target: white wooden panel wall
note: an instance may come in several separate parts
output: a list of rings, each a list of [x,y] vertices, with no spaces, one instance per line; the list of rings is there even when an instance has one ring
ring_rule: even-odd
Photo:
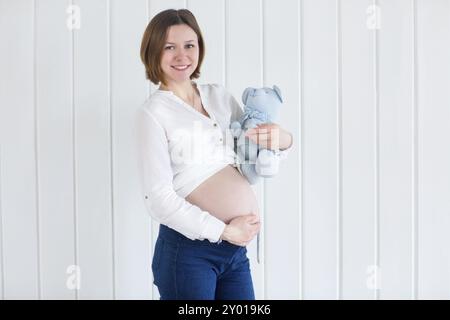
[[[0,26],[2,30],[0,37],[0,74],[0,98],[1,158],[0,162],[1,190],[1,212],[2,228],[1,233],[2,261],[2,298],[12,298],[37,299],[40,295],[39,290],[40,258],[38,240],[39,240],[36,163],[36,105],[33,52],[35,43],[34,27],[34,14],[33,3],[29,1],[8,2],[0,1]],[[15,32],[5,32],[12,29]]]
[[[415,174],[417,181],[416,194],[417,222],[415,233],[417,246],[416,251],[417,259],[416,263],[417,273],[417,294],[419,298],[450,298],[450,238],[449,233],[450,225],[450,145],[447,140],[450,135],[450,63],[448,58],[450,54],[450,47],[447,41],[450,31],[450,1],[442,0],[430,2],[418,1],[416,14],[417,24],[416,50],[417,56],[417,78],[416,97],[417,101],[416,138],[416,169]]]
[[[302,186],[303,250],[302,258],[303,262],[303,295],[305,299],[333,299],[338,297],[339,248],[338,233],[339,222],[338,217],[338,163],[339,130],[338,123],[338,65],[337,36],[339,31],[336,1],[325,0],[317,1],[308,0],[303,2],[301,13],[302,65],[301,71],[302,87],[302,142],[303,165],[302,170],[303,182]]]
[[[253,0],[243,2],[238,0],[230,0],[225,3],[226,26],[225,35],[226,54],[224,63],[225,67],[225,85],[239,102],[241,102],[242,90],[245,86],[259,87],[263,85],[262,32],[262,10],[261,1]],[[250,261],[253,278],[255,285],[255,294],[259,297],[266,297],[266,288],[267,282],[265,278],[266,255],[265,254],[265,223],[266,219],[264,197],[264,182],[253,187],[257,195],[263,229],[260,239],[260,263],[258,264],[256,260],[256,245],[254,240],[248,247],[248,254]]]
[[[83,9],[82,18],[83,25],[74,35],[74,118],[75,200],[76,206],[78,239],[77,248],[78,264],[82,272],[83,284],[79,291],[81,298],[113,297],[112,256],[112,216],[111,187],[111,138],[109,66],[110,62],[109,49],[109,3],[104,1],[77,0],[73,3]]]
[[[342,298],[353,298],[358,297],[368,299],[374,297],[374,291],[366,285],[366,271],[368,267],[378,263],[376,254],[377,198],[376,176],[378,172],[376,154],[377,133],[376,120],[377,113],[376,106],[374,63],[375,48],[373,39],[374,33],[366,27],[366,15],[360,16],[373,1],[348,0],[340,2],[340,25],[341,29],[340,54],[341,107],[340,112],[341,121],[340,166],[340,200],[342,231],[340,246],[341,250],[340,273],[342,280]]]
[[[265,197],[264,201],[265,217],[265,243],[266,287],[265,298],[276,299],[282,298],[291,299],[297,299],[301,293],[301,285],[299,281],[300,252],[299,213],[299,205],[298,153],[293,153],[291,158],[285,162],[277,177],[265,182]],[[299,6],[300,2],[290,0],[280,2],[272,1],[262,2],[262,33],[263,42],[262,51],[263,61],[262,65],[263,77],[263,85],[271,87],[275,84],[281,88],[284,101],[283,109],[280,113],[279,123],[283,123],[283,127],[288,128],[297,139],[300,135],[299,120],[300,103],[299,76]],[[301,145],[296,141],[295,148]]]
[[[248,246],[257,299],[411,299],[450,298],[450,235],[450,146],[447,138],[450,134],[450,47],[445,40],[450,36],[450,0],[247,0],[135,0],[131,1],[109,0],[0,0],[0,298],[5,299],[159,299],[157,288],[152,285],[151,260],[159,225],[149,219],[140,195],[134,140],[133,114],[155,87],[144,78],[144,69],[139,58],[140,39],[150,18],[166,8],[188,8],[196,15],[206,41],[206,56],[199,82],[224,84],[239,102],[246,86],[280,86],[285,103],[278,122],[295,135],[294,151],[283,164],[278,176],[255,187],[263,219],[261,264],[256,262],[256,240]],[[66,26],[69,5],[80,7],[81,27],[71,30]],[[67,269],[78,265],[80,286],[74,286],[78,270]],[[378,10],[380,21],[374,19],[373,10]]]
[[[38,177],[38,186],[33,192],[38,195],[38,204],[37,208],[40,238],[35,240],[40,252],[40,272],[37,276],[41,283],[40,299],[73,299],[78,297],[76,286],[66,287],[66,281],[75,269],[69,269],[69,274],[66,273],[70,267],[78,265],[79,261],[76,197],[76,188],[74,130],[74,86],[73,43],[72,33],[66,28],[66,16],[60,14],[61,10],[65,12],[69,2],[65,1],[46,1],[28,2],[34,5],[34,15],[35,19],[34,30],[35,41],[34,66],[35,70],[29,70],[29,77],[35,77],[36,141],[36,154],[37,160],[36,171],[32,174]],[[5,298],[9,298],[8,291],[13,288],[5,287]],[[16,11],[13,16],[19,16],[24,13]],[[33,60],[33,53],[27,58]],[[8,255],[4,257],[5,261],[9,259]],[[10,277],[5,271],[5,278]],[[8,6],[13,6],[9,0]],[[26,179],[23,183],[29,183]]]
[[[379,232],[378,236],[380,276],[380,299],[393,299],[397,297],[408,298],[414,298],[414,250],[413,246],[414,206],[413,182],[414,98],[414,2],[409,0],[397,1],[384,0],[379,2],[382,12],[382,20],[379,31],[377,41],[378,98],[378,131],[379,191]]]
[[[143,212],[139,185],[135,183],[139,179],[134,156],[135,148],[131,142],[135,136],[132,127],[135,109],[148,96],[149,86],[147,82],[143,81],[144,73],[140,59],[136,59],[140,54],[140,43],[142,35],[148,21],[148,4],[146,0],[139,0],[127,1],[115,0],[110,2],[110,80],[112,140],[112,181],[113,187],[112,208],[114,212],[114,259],[115,299],[152,299],[152,286],[151,271],[149,263],[152,257],[151,222],[147,215]]]

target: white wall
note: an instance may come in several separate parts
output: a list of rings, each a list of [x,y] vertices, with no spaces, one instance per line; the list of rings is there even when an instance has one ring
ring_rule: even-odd
[[[5,299],[159,299],[153,283],[150,265],[158,225],[149,219],[141,198],[133,136],[133,117],[136,109],[154,89],[144,77],[144,69],[139,57],[140,40],[150,18],[163,9],[187,7],[196,15],[206,40],[206,57],[199,83],[222,83],[239,99],[245,87],[278,84],[286,101],[278,123],[295,134],[295,148],[277,176],[256,187],[264,222],[262,263],[257,265],[255,240],[249,248],[257,298],[280,299],[450,299],[450,143],[450,67],[450,0],[131,0],[0,0],[0,298]],[[80,29],[67,28],[69,4],[80,7]]]

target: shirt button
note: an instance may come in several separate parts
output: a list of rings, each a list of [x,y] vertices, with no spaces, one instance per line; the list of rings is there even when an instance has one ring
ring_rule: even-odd
[[[220,138],[220,142],[224,141],[222,140],[224,139]]]
[[[214,127],[217,127],[217,123],[214,123]]]

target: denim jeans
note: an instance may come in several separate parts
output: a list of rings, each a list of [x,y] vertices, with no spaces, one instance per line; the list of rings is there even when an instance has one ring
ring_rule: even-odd
[[[154,279],[154,283],[158,288],[162,300],[255,300],[254,291],[246,248],[234,245],[224,240],[220,244],[212,243],[207,240],[191,240],[174,230],[161,224],[155,247],[152,263],[152,268]]]

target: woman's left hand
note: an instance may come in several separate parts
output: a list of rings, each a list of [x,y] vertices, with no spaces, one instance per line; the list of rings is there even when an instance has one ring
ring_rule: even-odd
[[[263,123],[254,128],[247,130],[245,136],[263,148],[273,150],[283,150],[292,146],[293,140],[292,134],[285,130],[281,128],[278,124],[274,123]]]

